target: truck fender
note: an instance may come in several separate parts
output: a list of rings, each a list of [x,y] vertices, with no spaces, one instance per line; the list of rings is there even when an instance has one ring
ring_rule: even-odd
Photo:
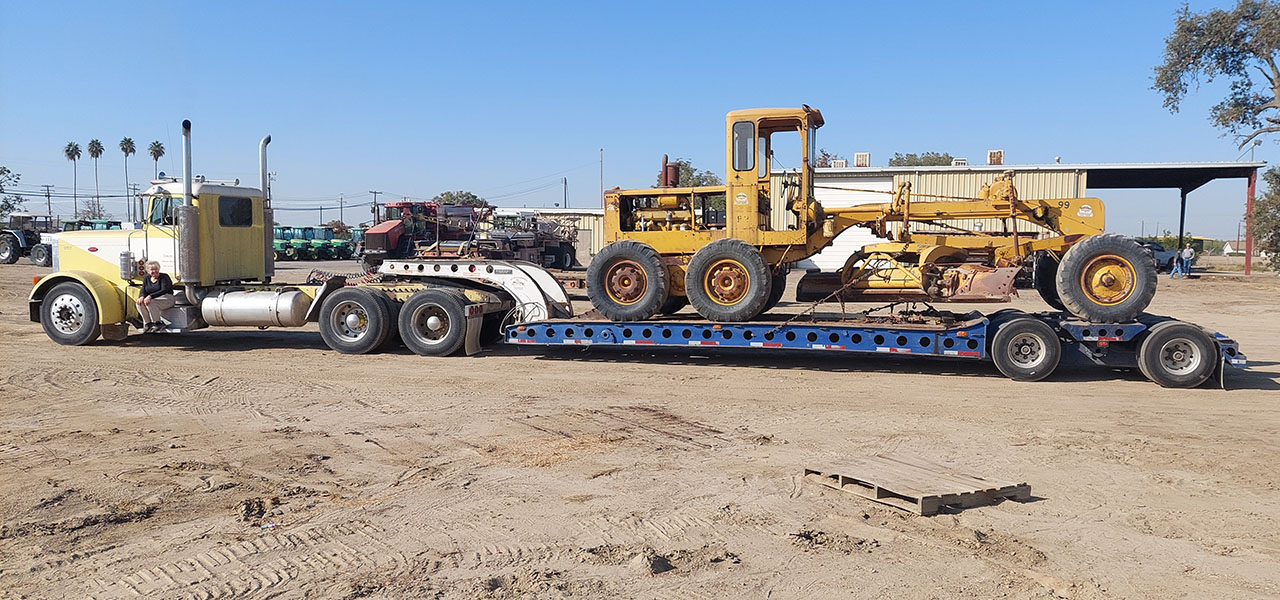
[[[124,322],[128,315],[128,307],[125,301],[123,288],[118,287],[109,280],[93,272],[74,270],[56,272],[42,278],[34,286],[29,297],[29,317],[32,322],[40,322],[40,307],[46,294],[54,287],[64,282],[73,281],[80,283],[89,291],[97,305],[100,324],[109,325]]]

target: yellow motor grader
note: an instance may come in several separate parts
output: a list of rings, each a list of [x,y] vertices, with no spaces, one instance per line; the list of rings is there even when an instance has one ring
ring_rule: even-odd
[[[915,195],[906,183],[883,202],[826,210],[814,197],[815,132],[824,122],[820,111],[807,107],[734,110],[726,118],[726,184],[721,186],[677,187],[678,167],[665,163],[658,188],[631,190],[612,189],[605,193],[605,246],[589,265],[587,287],[591,301],[602,314],[614,321],[633,321],[675,312],[690,303],[706,319],[722,322],[749,321],[773,307],[782,296],[789,264],[816,254],[851,226],[867,227],[890,242],[870,245],[851,256],[839,273],[839,279],[807,276],[800,288],[830,290],[823,298],[849,300],[1006,301],[1012,296],[1015,274],[1034,258],[1040,295],[1052,306],[1090,322],[1121,322],[1134,318],[1148,306],[1156,287],[1156,271],[1145,250],[1130,238],[1104,233],[1104,204],[1096,198],[1019,199],[1011,173],[1004,174],[973,199]],[[775,180],[774,139],[800,143],[800,164]],[[770,213],[775,185],[798,224],[775,230]],[[944,222],[969,219],[1004,219],[1004,232],[973,232]],[[1034,223],[1050,233],[1037,235],[1019,233],[1016,221]],[[914,232],[915,225],[927,225],[943,233]]]

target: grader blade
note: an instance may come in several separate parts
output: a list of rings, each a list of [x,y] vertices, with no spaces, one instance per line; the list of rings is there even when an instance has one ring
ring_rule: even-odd
[[[963,265],[946,271],[942,278],[941,298],[935,299],[954,302],[974,302],[993,301],[1008,302],[1014,294],[1014,280],[1021,267],[1001,267],[995,268],[976,265]]]

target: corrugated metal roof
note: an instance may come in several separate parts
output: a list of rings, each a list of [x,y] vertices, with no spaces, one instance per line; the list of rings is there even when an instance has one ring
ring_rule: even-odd
[[[1101,189],[1132,188],[1172,188],[1190,191],[1216,179],[1235,178],[1247,178],[1268,164],[1262,161],[1232,161],[1228,162],[1121,163],[1107,163],[995,165],[817,168],[815,173],[818,178],[887,175],[899,175],[909,173],[948,173],[953,174],[1013,171],[1020,173],[1037,172],[1089,172],[1088,183],[1090,188]]]

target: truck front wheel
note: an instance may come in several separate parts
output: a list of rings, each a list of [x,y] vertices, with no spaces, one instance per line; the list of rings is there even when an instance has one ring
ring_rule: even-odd
[[[92,296],[84,286],[75,282],[65,282],[56,286],[45,295],[40,308],[41,323],[44,330],[51,339],[59,344],[79,346],[89,344],[100,337],[101,329],[98,321],[99,315],[98,308]]]

